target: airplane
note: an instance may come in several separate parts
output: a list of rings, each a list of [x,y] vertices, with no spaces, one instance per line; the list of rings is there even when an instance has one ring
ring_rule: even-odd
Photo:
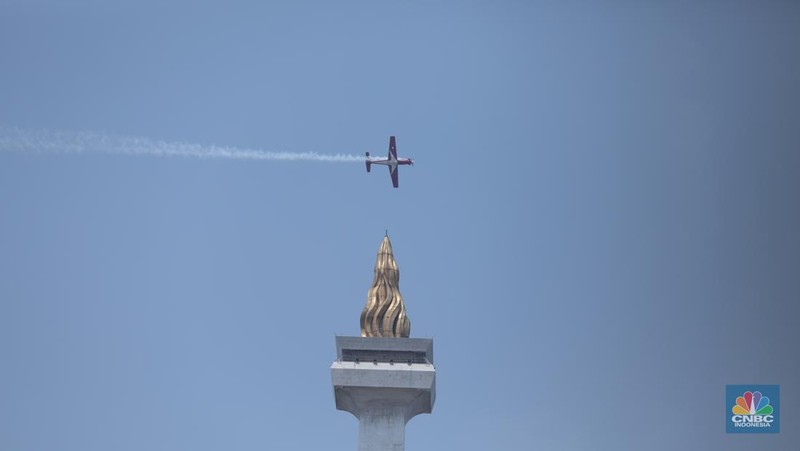
[[[394,188],[398,188],[399,184],[398,177],[398,165],[413,165],[413,159],[398,159],[397,154],[395,136],[390,136],[389,145],[389,151],[387,159],[372,159],[369,152],[366,152],[366,166],[367,172],[370,172],[372,164],[384,165],[388,166],[392,182]]]

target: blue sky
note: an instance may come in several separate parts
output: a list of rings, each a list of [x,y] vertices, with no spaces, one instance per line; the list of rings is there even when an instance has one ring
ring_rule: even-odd
[[[437,400],[433,415],[418,416],[407,425],[407,450],[798,449],[800,271],[800,133],[800,6],[791,2],[224,2],[0,2],[0,126],[71,132],[83,131],[271,151],[384,154],[389,135],[396,135],[399,153],[417,160],[414,168],[403,167],[397,191],[381,168],[367,175],[361,163],[275,162],[0,150],[0,450],[356,449],[357,420],[335,408],[328,368],[335,356],[334,335],[356,335],[380,239],[388,228],[398,262],[413,337],[433,337],[437,364]],[[725,384],[781,384],[782,433],[762,436],[725,435]]]

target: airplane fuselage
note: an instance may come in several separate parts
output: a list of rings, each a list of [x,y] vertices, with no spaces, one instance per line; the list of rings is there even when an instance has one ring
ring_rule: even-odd
[[[411,165],[413,164],[412,160],[408,159],[402,159],[390,160],[382,159],[384,160],[376,159],[367,159],[372,164],[385,165],[390,167],[394,171],[397,166],[402,165]]]

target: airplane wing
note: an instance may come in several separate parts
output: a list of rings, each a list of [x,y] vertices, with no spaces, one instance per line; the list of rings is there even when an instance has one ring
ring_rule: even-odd
[[[399,184],[399,175],[398,166],[394,166],[394,169],[392,166],[388,166],[390,173],[392,181],[392,183],[394,188],[398,188]]]
[[[389,154],[388,158],[391,160],[392,159],[397,159],[397,152],[396,147],[395,136],[390,136],[389,149]]]

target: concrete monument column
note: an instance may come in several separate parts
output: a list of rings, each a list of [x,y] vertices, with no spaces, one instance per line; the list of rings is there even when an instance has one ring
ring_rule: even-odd
[[[375,275],[361,319],[361,337],[336,337],[337,358],[331,367],[332,381],[337,409],[350,412],[359,419],[358,451],[403,451],[405,447],[405,424],[419,413],[431,413],[435,399],[435,369],[433,361],[433,340],[409,338],[410,325],[399,289],[399,271],[393,256],[390,240],[387,235],[381,244],[375,268]]]

